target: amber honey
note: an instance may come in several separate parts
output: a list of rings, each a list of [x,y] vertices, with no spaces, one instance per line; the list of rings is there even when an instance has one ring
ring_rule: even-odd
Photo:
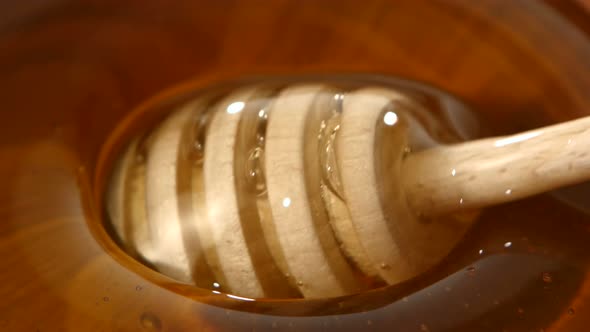
[[[324,2],[303,6],[295,0],[258,6],[244,3],[178,1],[171,5],[162,3],[49,1],[37,6],[11,1],[0,4],[0,108],[3,116],[0,151],[0,171],[5,188],[0,195],[0,251],[4,260],[1,287],[0,328],[9,331],[184,331],[347,330],[454,331],[585,331],[588,326],[588,215],[556,195],[548,194],[486,210],[462,241],[441,264],[406,283],[331,299],[242,301],[181,284],[149,268],[125,253],[101,226],[102,216],[96,184],[104,180],[97,170],[100,153],[113,132],[134,109],[162,91],[190,80],[204,86],[227,79],[266,74],[369,73],[404,77],[442,88],[466,103],[480,117],[484,136],[515,132],[588,114],[590,76],[587,7],[586,1],[485,2],[462,1],[448,2]]]

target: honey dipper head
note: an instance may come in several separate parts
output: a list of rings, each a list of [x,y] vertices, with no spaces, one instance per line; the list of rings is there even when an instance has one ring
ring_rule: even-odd
[[[470,225],[453,215],[436,222],[421,220],[416,212],[409,209],[400,179],[403,157],[411,151],[458,140],[461,134],[454,129],[455,120],[450,117],[465,111],[459,108],[443,109],[438,98],[416,88],[331,84],[313,82],[293,84],[254,84],[197,94],[193,99],[179,107],[147,134],[131,142],[116,163],[107,194],[107,209],[116,234],[129,252],[150,263],[161,272],[181,282],[250,298],[313,298],[332,297],[355,293],[374,287],[396,284],[423,272],[446,256]]]

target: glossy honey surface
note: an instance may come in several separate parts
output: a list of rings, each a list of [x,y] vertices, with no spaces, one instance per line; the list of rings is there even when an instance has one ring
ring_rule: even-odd
[[[101,222],[96,190],[98,154],[111,133],[136,106],[171,86],[203,87],[223,79],[265,74],[372,73],[404,77],[437,86],[457,96],[478,112],[489,135],[510,133],[589,114],[590,104],[590,27],[587,1],[364,1],[326,1],[303,4],[299,1],[254,2],[232,1],[20,1],[11,0],[0,3],[0,111],[3,118],[0,134],[0,175],[4,188],[0,193],[0,251],[4,262],[0,278],[0,329],[8,331],[252,331],[279,330],[306,331],[355,330],[450,331],[585,331],[589,324],[590,217],[548,194],[487,210],[459,247],[438,268],[409,283],[330,301],[244,302],[206,291],[189,289],[141,265],[124,253],[97,225]]]

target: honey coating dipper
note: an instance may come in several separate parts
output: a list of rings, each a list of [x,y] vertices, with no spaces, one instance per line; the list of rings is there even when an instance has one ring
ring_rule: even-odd
[[[115,232],[132,253],[142,257],[163,273],[180,281],[249,298],[278,297],[324,298],[350,294],[364,290],[372,284],[397,284],[427,270],[444,258],[463,236],[475,219],[460,213],[533,195],[590,178],[590,159],[585,148],[590,142],[590,117],[511,136],[478,140],[465,143],[439,144],[439,136],[459,138],[453,128],[441,129],[426,108],[398,90],[370,87],[344,92],[327,85],[315,84],[272,88],[254,85],[241,88],[219,98],[197,99],[169,117],[140,142],[134,140],[117,163],[112,177],[107,205]],[[140,145],[145,152],[137,158]]]

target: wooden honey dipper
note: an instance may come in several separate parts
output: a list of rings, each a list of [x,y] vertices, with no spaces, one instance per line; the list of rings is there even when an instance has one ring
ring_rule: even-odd
[[[390,284],[399,283],[427,270],[446,256],[463,236],[475,218],[454,217],[453,212],[468,211],[537,194],[590,178],[590,158],[586,149],[590,142],[590,117],[505,137],[483,139],[459,144],[434,146],[415,152],[407,152],[414,137],[426,137],[414,116],[396,108],[410,101],[404,94],[383,88],[366,88],[342,94],[325,85],[295,85],[280,90],[276,96],[267,91],[261,99],[259,87],[241,88],[215,102],[211,112],[203,112],[209,102],[199,98],[169,117],[145,140],[132,142],[115,167],[108,195],[108,209],[115,231],[127,248],[173,278],[246,298],[302,296],[306,298],[333,297],[362,291],[367,285],[361,280],[368,277]],[[334,99],[341,103],[339,112],[334,112]]]

